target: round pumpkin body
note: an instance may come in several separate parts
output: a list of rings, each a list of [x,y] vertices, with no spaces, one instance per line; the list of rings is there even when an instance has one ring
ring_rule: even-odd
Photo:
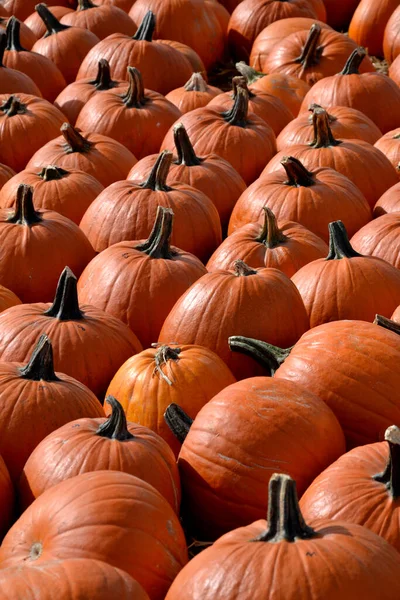
[[[78,0],[78,10],[66,13],[59,21],[63,24],[89,30],[101,40],[114,33],[117,32],[127,35],[134,35],[137,28],[134,22],[125,11],[111,4],[98,5],[90,0]]]
[[[205,106],[215,97],[224,93],[220,89],[214,86],[210,86],[203,78],[201,73],[193,73],[193,74],[187,83],[183,86],[169,92],[166,96],[167,99],[177,107],[182,114],[189,112],[197,108],[201,108]]]
[[[266,75],[257,72],[243,63],[237,63],[237,67],[240,72],[245,75],[252,90],[257,90],[264,91],[280,99],[292,113],[294,118],[298,115],[302,102],[310,87],[305,81],[292,76],[279,73],[275,73]]]
[[[396,171],[400,179],[400,171],[399,167],[400,161],[400,127],[394,130],[387,133],[382,137],[375,143],[375,147],[379,149],[388,159],[396,170]]]
[[[374,217],[378,217],[388,213],[396,212],[400,211],[400,182],[399,182],[387,190],[379,199],[374,208],[374,212],[373,213]]]
[[[35,0],[2,0],[2,6],[9,15],[15,15],[18,19],[23,20],[27,18],[34,10],[37,3]],[[59,4],[68,6],[68,0],[55,0]],[[53,0],[50,0],[49,5],[53,4]]]
[[[0,286],[0,312],[2,312],[8,308],[21,304],[22,304],[21,300],[10,290],[4,287],[5,286]]]
[[[43,97],[37,84],[27,75],[13,68],[6,67],[4,63],[4,55],[7,43],[7,33],[2,33],[0,28],[0,93],[4,94],[21,93],[36,96],[39,98]]]
[[[351,239],[351,244],[356,251],[364,255],[377,257],[386,261],[398,269],[400,268],[400,260],[399,256],[400,250],[400,212],[395,212],[389,214],[383,215],[361,228]],[[380,315],[382,311],[377,311]]]
[[[400,52],[400,38],[399,34],[400,24],[400,10],[398,5],[390,17],[386,24],[384,32],[383,43],[383,49],[384,57],[389,64],[390,64],[396,59]]]
[[[385,28],[390,17],[398,6],[397,0],[384,0],[377,5],[373,0],[361,0],[355,11],[349,26],[349,36],[360,46],[367,48],[371,56],[383,57],[383,43]]]

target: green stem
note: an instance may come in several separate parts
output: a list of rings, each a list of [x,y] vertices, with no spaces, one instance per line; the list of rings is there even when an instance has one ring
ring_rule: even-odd
[[[245,63],[245,62],[241,61],[237,63],[236,62],[235,66],[238,72],[246,78],[248,84],[250,85],[254,83],[259,79],[263,78],[267,74],[257,71]]]

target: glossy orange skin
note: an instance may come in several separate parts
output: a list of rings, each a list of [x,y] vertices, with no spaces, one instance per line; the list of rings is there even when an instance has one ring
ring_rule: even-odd
[[[179,513],[180,497],[180,480],[175,458],[167,443],[152,431],[140,425],[129,423],[127,429],[135,438],[121,441],[96,435],[97,428],[106,420],[102,418],[83,418],[71,421],[54,431],[39,443],[29,457],[24,467],[19,483],[19,495],[21,504],[24,509],[48,489],[67,479],[83,473],[102,470],[113,470],[131,474],[153,486],[170,504],[175,511]]]
[[[92,32],[101,40],[116,32],[127,35],[133,36],[137,30],[137,26],[125,11],[115,6],[108,4],[109,5],[97,6],[81,11],[69,12],[61,18],[61,23],[66,25],[78,27],[86,29]]]
[[[400,593],[400,585],[398,579],[399,560],[398,553],[385,541],[365,528],[344,522],[320,521],[313,523],[318,535],[311,539],[298,539],[294,542],[258,543],[252,541],[265,532],[268,523],[263,519],[228,533],[198,555],[181,571],[168,592],[165,600],[217,600],[273,600],[280,597],[286,600],[338,600],[353,600],[360,597],[366,600],[394,600]],[[290,578],[286,575],[290,568]]]
[[[236,276],[233,271],[219,271],[205,275],[196,282],[181,296],[164,322],[159,338],[160,342],[167,344],[172,341],[184,344],[195,344],[202,345],[217,353],[239,380],[263,373],[262,369],[253,359],[230,351],[228,344],[228,337],[236,335],[257,338],[285,348],[293,345],[309,327],[308,318],[302,301],[296,288],[284,274],[276,269],[257,269],[256,274],[245,276]]]
[[[374,217],[382,216],[384,214],[389,213],[396,212],[400,211],[400,182],[399,182],[387,190],[379,199],[374,208],[374,212],[373,213]]]
[[[238,382],[224,389],[200,410],[182,446],[178,460],[183,492],[183,509],[187,515],[188,522],[200,540],[213,540],[230,530],[250,523],[266,513],[268,501],[268,486],[271,475],[278,469],[296,479],[298,492],[302,494],[316,475],[344,452],[344,436],[337,420],[325,404],[305,389],[290,382],[264,377],[257,377]]]
[[[10,290],[5,287],[0,285],[0,312],[2,312],[8,308],[21,304],[22,304],[21,300]]]
[[[20,20],[25,20],[28,16],[34,12],[36,3],[35,0],[2,0],[2,6],[7,12],[10,16],[14,15]],[[69,0],[51,0],[46,3],[50,8],[54,4],[60,5],[64,5],[68,6]]]
[[[0,189],[2,189],[6,182],[10,180],[15,174],[15,171],[6,165],[2,164],[0,164]]]
[[[35,567],[18,566],[3,570],[0,572],[1,600],[17,600],[22,597],[26,600],[52,600],[55,596],[59,600],[80,600],[84,598],[96,598],[96,600],[109,600],[111,593],[120,600],[150,600],[146,593],[136,581],[123,571],[98,560],[73,558],[65,560],[54,560]]]
[[[44,313],[51,304],[36,303],[12,307],[0,314],[0,361],[28,362],[41,333],[47,333],[53,345],[55,369],[76,378],[98,396],[102,398],[109,383],[117,370],[131,355],[141,351],[141,346],[136,336],[119,320],[91,306],[84,305],[80,307],[85,317],[80,320],[62,321],[56,318],[47,317]]]
[[[273,73],[262,77],[249,86],[251,90],[258,90],[266,92],[280,99],[292,113],[294,118],[298,115],[300,107],[304,98],[311,87],[305,82],[297,78],[279,73]]]
[[[181,249],[193,254],[205,262],[221,241],[221,226],[218,212],[211,200],[198,190],[176,181],[170,191],[144,189],[140,187],[140,182],[120,181],[105,189],[90,206],[83,217],[80,225],[97,253],[114,244],[122,241],[146,239],[152,230],[158,206],[170,208],[174,211],[174,225],[171,239],[171,243]]]
[[[3,66],[0,67],[0,92],[2,95],[14,93],[32,95],[41,98],[42,96],[41,92],[38,87],[31,78],[20,71]]]
[[[398,269],[400,268],[400,258],[399,254],[400,236],[400,212],[383,215],[372,221],[357,232],[350,241],[355,250],[362,254],[370,256],[375,256],[388,262]]]
[[[26,18],[24,23],[21,26],[21,38],[22,36],[22,26],[25,25],[32,31],[35,37],[33,42],[30,47],[27,46],[23,43],[22,45],[30,50],[37,39],[42,38],[45,34],[47,30],[45,25],[43,21],[33,7],[32,13]],[[51,3],[46,3],[49,7],[54,16],[59,20],[66,14],[70,12],[73,12],[73,8],[66,5],[51,6]]]
[[[177,457],[181,447],[180,443],[173,434],[164,420],[164,412],[171,403],[179,405],[191,418],[195,418],[199,410],[219,392],[236,381],[232,373],[221,359],[214,353],[203,346],[189,345],[179,345],[179,360],[169,360],[160,368],[173,385],[167,382],[156,369],[155,357],[157,349],[149,348],[127,360],[120,368],[112,380],[107,392],[117,398],[122,405],[128,419],[152,429],[166,441]],[[106,404],[105,411],[109,415],[109,408]]]
[[[328,246],[323,240],[298,223],[287,221],[277,223],[286,240],[269,249],[263,242],[257,241],[257,237],[261,234],[263,224],[255,223],[249,223],[235,230],[231,235],[227,237],[213,254],[206,265],[208,271],[225,270],[232,268],[234,262],[239,255],[245,263],[254,268],[271,267],[278,269],[290,277],[304,265],[314,260],[326,257],[328,253]]]
[[[396,170],[399,180],[400,178],[400,170],[398,166],[400,162],[400,142],[397,136],[400,138],[400,127],[387,133],[383,136],[375,143],[375,147],[379,149],[389,160],[393,166]]]
[[[159,44],[172,47],[180,52],[186,58],[190,65],[193,73],[201,72],[203,77],[207,82],[207,75],[205,66],[202,60],[198,54],[194,51],[192,47],[175,40],[156,40]]]
[[[98,471],[80,475],[62,482],[42,494],[24,513],[8,533],[1,547],[0,556],[1,568],[23,565],[39,566],[50,560],[76,558],[91,558],[104,561],[125,571],[140,583],[152,600],[163,600],[170,584],[187,561],[186,541],[180,523],[171,506],[151,485],[129,474],[116,471]],[[32,549],[41,547],[41,554],[37,559]]]
[[[360,111],[347,107],[338,106],[329,108],[330,124],[331,130],[335,138],[340,139],[358,139],[363,140],[371,144],[375,144],[382,136],[381,132],[374,122]],[[277,138],[277,145],[278,151],[285,150],[291,146],[309,143],[313,140],[313,136],[312,116],[306,112],[302,112],[283,129]]]
[[[186,90],[185,87],[180,87],[173,90],[166,95],[167,100],[171,102],[180,110],[181,114],[184,114],[191,111],[208,105],[210,101],[217,96],[220,96],[224,93],[220,89],[214,86],[207,85],[206,91]]]
[[[288,357],[275,373],[275,377],[291,381],[300,386],[304,386],[328,404],[336,415],[345,433],[348,448],[382,440],[386,428],[400,420],[400,374],[398,370],[400,351],[397,334],[367,322],[348,320],[323,324],[305,333],[295,346]]]
[[[65,141],[63,136],[58,137],[45,145],[33,155],[26,168],[39,171],[44,167],[53,164],[66,169],[79,169],[96,178],[105,187],[115,182],[125,178],[128,172],[137,161],[133,154],[119,143],[102,135],[83,132],[84,137],[92,144],[89,152],[77,152],[69,153],[65,148]]]
[[[3,458],[0,455],[0,500],[2,508],[0,519],[0,539],[2,539],[6,532],[7,532],[13,521],[14,512],[15,496],[14,487],[10,477],[10,475]]]
[[[384,57],[388,62],[390,64],[396,59],[400,52],[400,38],[399,34],[400,26],[400,7],[398,6],[393,12],[391,16],[387,22],[384,32],[383,43],[383,47]]]
[[[131,0],[96,0],[96,4],[99,5],[114,5],[128,13],[132,5],[132,4]]]
[[[350,23],[349,30],[349,35],[358,45],[366,48],[371,56],[383,57],[383,46],[384,32],[388,21],[392,14],[398,6],[398,0],[383,0],[377,4],[374,0],[360,0]]]
[[[316,182],[314,186],[289,186],[285,184],[287,177],[286,173],[281,165],[280,169],[261,177],[245,190],[236,204],[232,214],[229,226],[229,235],[247,223],[255,222],[263,223],[264,219],[263,206],[268,206],[273,212],[279,221],[288,220],[298,222],[327,242],[329,238],[328,229],[328,223],[340,219],[344,222],[350,236],[371,219],[371,210],[365,198],[356,186],[346,177],[330,168],[320,167],[312,169]],[[290,148],[287,153],[292,153]]]

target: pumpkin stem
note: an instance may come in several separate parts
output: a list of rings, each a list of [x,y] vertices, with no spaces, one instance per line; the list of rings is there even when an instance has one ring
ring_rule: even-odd
[[[17,190],[15,209],[14,213],[9,217],[8,217],[6,222],[27,226],[31,226],[42,221],[40,213],[35,210],[33,202],[33,189],[30,185],[20,184]]]
[[[251,98],[255,96],[255,94],[248,89],[246,77],[242,76],[236,76],[231,79],[233,80],[232,81],[233,99],[235,99],[238,91],[238,88],[241,88],[245,90],[248,94],[249,98]]]
[[[164,414],[164,419],[170,429],[180,443],[184,442],[188,434],[193,421],[176,403],[171,403],[167,408]]]
[[[0,110],[4,113],[10,118],[18,114],[24,114],[27,112],[25,104],[21,103],[20,99],[13,95],[12,95],[1,105]]]
[[[400,324],[396,323],[396,322],[381,315],[376,314],[375,318],[373,322],[373,323],[397,334],[400,335]]]
[[[123,100],[126,107],[130,108],[134,107],[138,108],[144,105],[146,101],[144,90],[143,80],[140,71],[134,67],[127,66],[128,71],[129,85],[127,92],[121,96]]]
[[[59,379],[56,375],[54,370],[53,351],[51,341],[46,334],[41,335],[28,363],[26,366],[19,369],[21,378],[37,381],[43,380],[46,381],[59,381]]]
[[[296,158],[289,156],[284,156],[280,162],[287,174],[288,178],[285,184],[294,187],[309,187],[316,184],[312,173],[308,171],[300,161]]]
[[[248,266],[244,261],[240,260],[236,260],[235,262],[234,260],[234,272],[235,276],[248,276],[257,274],[256,270]]]
[[[343,75],[359,74],[359,68],[362,62],[366,55],[365,48],[359,47],[352,52],[347,60],[343,69],[340,74]]]
[[[181,348],[172,348],[166,345],[160,345],[156,353],[154,358],[155,362],[155,366],[153,376],[158,373],[164,381],[172,387],[173,383],[169,377],[165,374],[163,370],[163,366],[167,364],[170,359],[176,362],[180,359]]]
[[[333,135],[330,127],[328,114],[325,109],[315,106],[313,109],[313,115],[312,119],[314,131],[314,138],[310,145],[310,146],[314,148],[318,148],[334,146],[339,145],[341,141],[336,140]]]
[[[200,72],[196,73],[193,73],[190,78],[184,86],[185,91],[207,92],[208,88],[207,83]]]
[[[82,11],[98,7],[90,0],[78,0],[78,4],[77,11]]]
[[[234,126],[245,127],[247,123],[248,109],[249,95],[247,91],[241,87],[237,87],[237,92],[232,108],[228,111],[222,113],[225,121]]]
[[[315,103],[313,103],[309,105],[308,109],[311,113],[313,113],[315,109],[322,109],[323,107]],[[333,123],[333,122],[337,121],[337,117],[333,116],[335,115],[328,114],[329,123]],[[311,125],[313,121],[313,114],[312,114],[309,117],[309,121]]]
[[[16,51],[18,52],[23,51],[27,50],[22,46],[20,38],[20,28],[21,24],[19,20],[15,16],[11,16],[8,21],[6,29],[7,39],[7,44],[6,49],[9,51]]]
[[[76,152],[84,153],[89,152],[91,147],[92,147],[92,143],[81,135],[78,130],[68,123],[64,123],[60,129],[61,133],[65,140],[64,151],[68,154]]]
[[[284,362],[289,355],[292,348],[284,349],[277,347],[262,341],[241,336],[232,336],[228,338],[228,343],[231,351],[240,352],[252,358],[273,375],[276,371]]]
[[[275,473],[270,479],[268,495],[269,499],[268,504],[267,530],[256,538],[254,542],[263,542],[278,543],[284,540],[289,542],[293,542],[297,539],[310,539],[318,534],[306,524],[299,507],[296,485],[295,481],[288,475]]]
[[[51,35],[59,33],[71,27],[61,23],[47,7],[45,3],[40,3],[35,6],[36,11],[44,23],[47,29],[47,31],[43,37],[45,38]]]
[[[98,63],[98,70],[97,74],[96,79],[89,83],[94,86],[99,91],[112,89],[117,86],[117,82],[112,80],[111,76],[110,65],[106,59],[100,59]]]
[[[0,67],[6,68],[3,62],[4,57],[4,53],[6,49],[7,45],[7,35],[5,32],[0,34]]]
[[[198,158],[195,153],[194,149],[191,143],[186,130],[182,123],[179,123],[173,127],[174,138],[174,142],[176,147],[177,153],[177,160],[174,164],[189,166],[196,166],[202,164],[202,159]]]
[[[315,23],[311,27],[306,41],[300,55],[294,62],[300,63],[304,69],[308,68],[319,63],[320,56],[323,48],[318,46],[319,37],[321,32],[321,26]]]
[[[112,408],[112,411],[106,421],[99,426],[96,432],[96,435],[110,439],[121,441],[129,440],[134,438],[133,434],[130,433],[127,427],[127,422],[125,413],[123,407],[115,397],[108,395],[105,400]]]
[[[340,221],[330,222],[328,226],[329,230],[329,253],[325,260],[332,260],[346,258],[362,257],[362,255],[355,251],[351,245],[344,224]]]
[[[139,186],[145,189],[150,189],[154,191],[169,191],[173,189],[166,185],[166,179],[167,179],[172,160],[172,154],[169,150],[164,150],[160,154],[156,160],[150,173],[146,181]]]
[[[69,267],[65,267],[59,279],[53,303],[49,309],[43,313],[47,316],[55,318],[63,321],[76,320],[81,320],[84,316],[80,309],[78,300],[77,287],[77,279]]]
[[[152,11],[148,11],[144,17],[142,21],[133,38],[134,39],[140,41],[146,41],[150,42],[152,41],[156,23],[155,15]]]
[[[152,258],[163,259],[172,259],[176,253],[171,250],[170,243],[172,232],[174,214],[172,209],[158,206],[157,213],[154,225],[149,237],[144,243],[134,248],[146,254]]]
[[[265,77],[265,73],[260,72],[249,66],[243,61],[241,61],[237,63],[236,62],[235,66],[238,72],[246,78],[248,84],[250,85],[254,83],[259,79]]]
[[[400,431],[399,427],[392,425],[385,432],[385,441],[387,441],[389,446],[389,457],[384,472],[373,477],[374,480],[385,484],[393,499],[400,497]]]
[[[59,180],[70,174],[69,172],[62,168],[55,165],[49,165],[43,168],[38,174],[38,175],[42,180],[46,181],[50,181]]]
[[[279,228],[277,224],[276,217],[269,207],[263,206],[264,216],[264,223],[260,234],[255,240],[263,244],[270,249],[274,248],[278,246],[282,243],[286,241],[286,237]]]

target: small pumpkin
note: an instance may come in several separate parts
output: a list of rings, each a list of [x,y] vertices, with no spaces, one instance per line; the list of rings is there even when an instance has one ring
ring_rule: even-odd
[[[166,96],[167,99],[177,107],[182,115],[197,108],[201,108],[205,106],[215,97],[220,96],[223,92],[217,87],[208,85],[201,73],[195,71],[185,85],[169,92]]]
[[[360,229],[351,239],[351,244],[356,251],[364,255],[377,257],[386,261],[398,269],[400,268],[400,212],[394,212],[392,213],[383,215],[375,219]]]
[[[127,35],[133,35],[137,28],[133,21],[125,11],[112,4],[107,4],[99,5],[91,0],[78,0],[77,10],[73,12],[69,12],[62,16],[60,20],[62,24],[86,29],[90,31],[101,40],[116,32]]]
[[[383,43],[385,28],[390,17],[398,6],[398,0],[383,0],[377,4],[372,0],[361,0],[355,10],[349,26],[349,35],[358,45],[366,48],[371,56],[383,57]]]
[[[391,213],[400,211],[400,182],[399,182],[388,189],[379,199],[374,207],[373,216],[378,217],[383,215],[387,213]]]
[[[38,87],[29,76],[15,69],[9,68],[4,64],[4,56],[7,44],[7,35],[5,32],[0,34],[0,94],[11,94],[16,92],[33,95],[41,98],[42,95]]]

